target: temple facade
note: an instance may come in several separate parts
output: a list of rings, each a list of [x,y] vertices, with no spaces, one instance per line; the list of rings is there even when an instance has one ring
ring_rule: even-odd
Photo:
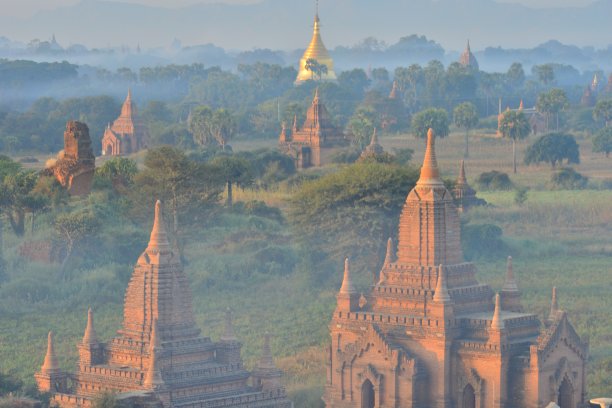
[[[562,408],[578,408],[586,402],[586,366],[588,346],[576,333],[565,312],[559,308],[555,290],[549,317],[543,322],[534,314],[524,311],[510,258],[506,273],[506,281],[500,293],[495,294],[490,286],[477,281],[475,265],[463,260],[460,238],[460,220],[452,195],[445,187],[440,177],[435,153],[433,133],[430,129],[421,175],[414,189],[408,194],[400,219],[397,246],[389,239],[385,259],[377,281],[366,295],[360,295],[351,278],[349,260],[345,260],[344,277],[330,325],[331,344],[327,352],[327,379],[324,400],[328,407],[477,408],[543,408],[553,400]]]
[[[299,84],[305,81],[313,79],[318,79],[324,81],[335,81],[337,78],[334,69],[334,63],[321,38],[320,31],[320,19],[319,19],[318,10],[315,15],[314,24],[313,35],[309,45],[305,51],[300,61],[298,69],[298,75],[295,82]],[[326,71],[319,74],[307,68],[308,59],[312,59],[326,67]]]
[[[338,146],[342,146],[347,144],[342,131],[335,127],[327,110],[324,104],[320,101],[318,88],[317,89],[312,103],[307,112],[305,121],[301,127],[298,127],[297,120],[297,115],[294,119],[293,126],[289,130],[284,123],[279,138],[279,149],[284,153],[294,158],[296,163],[296,168],[307,168],[313,166],[320,166],[326,162],[325,152],[329,152],[329,149]]]
[[[76,373],[66,373],[59,368],[53,344],[53,334],[49,333],[47,353],[41,370],[35,376],[40,391],[52,393],[52,404],[61,407],[89,407],[98,394],[108,391],[117,393],[117,398],[137,407],[160,407],[202,408],[225,407],[290,408],[292,404],[287,398],[281,379],[282,374],[274,365],[266,336],[262,358],[255,371],[249,372],[244,368],[241,357],[241,344],[234,335],[230,313],[226,317],[225,333],[217,343],[201,335],[193,314],[190,288],[176,249],[170,245],[163,220],[160,201],[155,206],[155,219],[148,246],[138,260],[125,295],[123,325],[111,341],[104,343],[96,335],[93,313],[89,309],[86,329],[82,341],[77,345],[79,360]]]
[[[86,196],[91,190],[95,169],[95,157],[92,149],[88,126],[84,123],[76,121],[69,121],[66,125],[66,129],[64,133],[64,149],[55,163],[50,167],[44,170],[43,174],[55,177],[62,186],[67,190],[70,195],[77,196]]]
[[[138,116],[136,105],[132,100],[131,93],[129,89],[127,96],[122,106],[121,113],[119,117],[112,124],[109,124],[105,130],[102,140],[102,155],[111,156],[125,155],[135,153],[147,146],[147,142],[149,137],[148,130],[144,123]]]

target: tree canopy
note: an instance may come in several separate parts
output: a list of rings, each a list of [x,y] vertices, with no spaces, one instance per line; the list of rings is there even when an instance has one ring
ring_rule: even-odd
[[[575,139],[572,135],[563,133],[550,133],[540,137],[527,149],[524,160],[527,165],[543,162],[548,163],[554,168],[566,159],[568,164],[574,163],[577,164],[580,162],[579,155],[579,147]]]
[[[435,131],[436,136],[442,138],[448,136],[449,132],[449,119],[446,110],[435,108],[430,108],[414,115],[412,119],[412,131],[415,136],[423,139],[427,137],[427,131],[431,128]]]

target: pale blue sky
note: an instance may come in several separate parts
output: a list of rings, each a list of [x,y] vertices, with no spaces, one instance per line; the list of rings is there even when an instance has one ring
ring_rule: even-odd
[[[0,0],[0,6],[4,15],[9,16],[24,17],[32,15],[37,11],[52,9],[59,6],[75,4],[81,0]],[[124,2],[144,4],[171,7],[177,7],[184,6],[196,3],[211,3],[215,2],[232,3],[255,3],[259,0],[120,0]],[[578,6],[587,5],[593,2],[593,0],[498,0],[511,3],[520,3],[532,7],[572,6]],[[323,1],[334,1],[332,0],[320,0]]]

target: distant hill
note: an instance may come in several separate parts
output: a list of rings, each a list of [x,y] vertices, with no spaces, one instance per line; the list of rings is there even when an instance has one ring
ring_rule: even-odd
[[[53,32],[62,44],[81,43],[91,47],[104,47],[124,44],[133,47],[168,46],[176,37],[185,45],[213,43],[227,49],[249,50],[256,47],[289,50],[305,46],[309,40],[313,14],[313,2],[300,0],[263,0],[259,3],[246,5],[203,4],[174,9],[99,0],[83,0],[76,5],[40,12],[29,18],[22,20],[0,16],[0,35],[27,42],[32,38],[47,39]],[[551,39],[581,46],[606,47],[612,37],[612,0],[600,0],[586,7],[540,9],[486,0],[329,0],[321,3],[322,28],[325,41],[330,48],[340,45],[351,45],[370,35],[393,44],[401,37],[411,34],[422,34],[440,43],[447,49],[461,50],[469,37],[475,50],[491,46],[530,48]]]

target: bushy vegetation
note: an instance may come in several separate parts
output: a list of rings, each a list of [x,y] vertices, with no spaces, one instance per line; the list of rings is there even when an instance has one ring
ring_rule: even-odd
[[[480,189],[487,190],[508,190],[512,189],[513,185],[508,175],[504,173],[497,171],[491,171],[483,173],[478,177],[477,182]]]
[[[571,190],[582,189],[586,187],[588,182],[588,178],[577,172],[571,168],[563,168],[551,175],[551,184],[554,189],[562,189]]]

